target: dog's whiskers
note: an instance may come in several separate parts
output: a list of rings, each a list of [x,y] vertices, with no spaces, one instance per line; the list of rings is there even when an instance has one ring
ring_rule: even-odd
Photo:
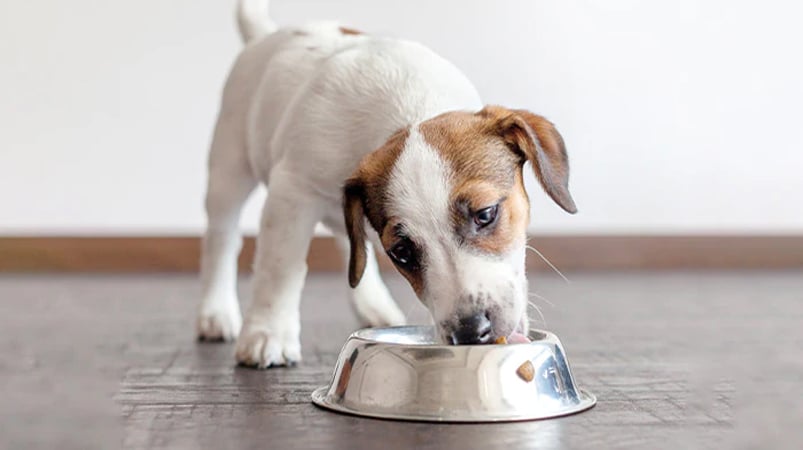
[[[571,283],[568,278],[551,263],[544,255],[533,246],[527,244],[525,248],[534,252],[552,269],[567,283],[569,284]]]
[[[528,292],[529,297],[534,297],[544,301],[550,306],[554,308],[555,306],[556,305],[547,298],[541,295],[534,292]]]
[[[541,322],[545,327],[546,325],[546,321],[544,316],[540,308],[534,303],[530,301],[527,301],[528,305],[532,307],[538,314],[540,316]],[[531,325],[528,322],[528,326]],[[530,320],[528,317],[528,321]]]

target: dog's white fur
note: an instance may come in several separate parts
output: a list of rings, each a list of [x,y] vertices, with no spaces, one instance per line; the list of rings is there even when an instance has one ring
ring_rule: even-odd
[[[342,33],[336,24],[325,23],[278,31],[266,16],[267,2],[242,0],[238,18],[247,44],[238,58],[227,81],[209,158],[209,175],[206,205],[209,226],[204,239],[202,265],[203,295],[198,322],[199,336],[211,339],[232,339],[239,335],[236,352],[239,362],[264,367],[300,361],[299,296],[307,270],[305,258],[316,223],[323,222],[340,235],[344,232],[341,204],[341,186],[365,154],[377,148],[396,130],[452,110],[478,110],[483,107],[476,89],[456,67],[420,44],[399,40]],[[236,263],[241,241],[238,225],[241,206],[258,183],[265,183],[269,190],[260,225],[256,254],[253,302],[242,325],[236,290]],[[405,320],[382,281],[371,252],[361,284],[351,294],[359,315],[370,325],[397,325]],[[400,181],[409,176],[412,168],[400,168],[395,175]],[[424,180],[429,188],[440,189],[441,180]]]
[[[496,332],[506,337],[516,329],[525,330],[529,327],[519,321],[525,316],[527,301],[527,280],[523,269],[524,265],[526,242],[523,238],[506,253],[495,258],[491,258],[460,245],[455,238],[451,218],[452,192],[455,177],[451,168],[437,151],[429,145],[416,127],[412,127],[403,149],[391,172],[387,194],[388,216],[403,218],[405,233],[426,248],[424,282],[425,289],[421,294],[421,299],[428,308],[436,323],[448,322],[458,316],[488,307],[489,300],[498,305],[510,305],[505,308],[493,308]]]

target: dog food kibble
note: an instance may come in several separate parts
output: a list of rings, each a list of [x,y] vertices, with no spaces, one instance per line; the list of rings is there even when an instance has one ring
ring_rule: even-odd
[[[533,380],[535,375],[535,371],[534,367],[530,361],[527,361],[518,368],[516,372],[519,377],[524,381],[529,382]]]
[[[500,336],[493,342],[496,344],[507,344],[507,338],[504,336]]]

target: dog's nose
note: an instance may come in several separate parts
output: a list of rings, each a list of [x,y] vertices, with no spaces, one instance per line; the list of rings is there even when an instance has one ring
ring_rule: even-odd
[[[487,344],[491,342],[492,338],[492,325],[486,313],[482,312],[469,316],[460,317],[458,325],[455,330],[451,335],[452,343],[457,345],[476,344]]]

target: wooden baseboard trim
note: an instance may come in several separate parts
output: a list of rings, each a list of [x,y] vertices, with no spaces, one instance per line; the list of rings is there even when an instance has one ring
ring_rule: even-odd
[[[535,236],[529,242],[561,270],[594,269],[672,269],[685,268],[746,269],[803,268],[803,235],[785,236]],[[157,272],[198,271],[201,239],[195,237],[0,237],[0,272]],[[310,271],[336,271],[344,268],[343,260],[332,238],[320,237],[312,241],[308,261]],[[254,238],[246,238],[240,258],[240,268],[244,271],[250,270],[254,249]],[[545,264],[536,254],[529,253],[528,268],[545,268]],[[384,255],[379,262],[385,270],[391,267]]]

